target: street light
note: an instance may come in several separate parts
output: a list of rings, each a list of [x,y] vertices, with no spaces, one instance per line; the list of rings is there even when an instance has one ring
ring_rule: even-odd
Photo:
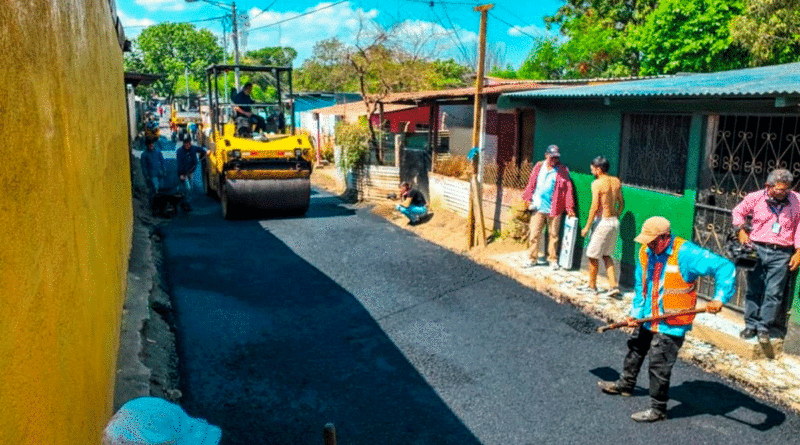
[[[184,0],[188,3],[193,3],[198,1],[202,1],[222,8],[231,8],[233,42],[234,44],[234,65],[236,66],[235,71],[235,85],[237,92],[240,87],[239,70],[238,68],[239,62],[238,28],[237,23],[238,21],[235,2],[231,2],[230,6],[228,4],[211,0]]]

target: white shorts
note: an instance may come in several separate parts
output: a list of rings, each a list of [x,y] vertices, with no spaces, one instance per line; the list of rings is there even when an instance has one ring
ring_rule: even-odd
[[[586,250],[586,257],[593,259],[599,259],[605,256],[611,256],[614,251],[619,231],[619,221],[617,217],[601,218],[595,221],[589,243]]]

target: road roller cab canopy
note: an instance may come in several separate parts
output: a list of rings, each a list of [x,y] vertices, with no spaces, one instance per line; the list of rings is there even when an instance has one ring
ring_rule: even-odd
[[[282,132],[286,130],[285,115],[289,115],[290,133],[294,133],[295,124],[291,101],[284,99],[292,96],[292,67],[229,65],[213,65],[206,68],[209,101],[213,131],[217,131],[221,136],[225,134],[225,123],[234,120],[235,116],[234,107],[241,104],[234,103],[234,98],[242,89],[231,88],[229,92],[227,85],[228,74],[237,72],[244,73],[250,83],[257,85],[261,88],[263,96],[272,96],[275,100],[264,100],[246,104],[255,113],[261,116],[267,122],[268,132]]]

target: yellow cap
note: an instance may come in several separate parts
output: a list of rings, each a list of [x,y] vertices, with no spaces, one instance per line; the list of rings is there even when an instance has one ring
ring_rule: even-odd
[[[671,233],[670,222],[665,217],[655,216],[646,220],[643,225],[640,234],[633,241],[643,244],[648,244],[661,235]]]

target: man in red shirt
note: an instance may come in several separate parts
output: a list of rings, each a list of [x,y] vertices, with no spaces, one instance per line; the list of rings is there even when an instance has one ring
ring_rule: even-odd
[[[522,198],[533,212],[531,217],[529,229],[530,243],[529,257],[531,266],[550,264],[552,268],[558,269],[558,254],[557,250],[563,213],[565,212],[571,217],[575,216],[574,193],[572,181],[567,167],[560,163],[560,151],[558,146],[550,144],[545,153],[545,160],[537,162],[533,168],[526,188],[523,192]],[[548,258],[539,258],[539,243],[541,235],[546,226],[549,234],[548,252]]]
[[[740,243],[753,245],[758,257],[756,267],[748,273],[748,288],[746,293],[745,314],[745,329],[740,332],[740,337],[744,339],[752,338],[757,335],[760,342],[768,343],[771,331],[781,336],[785,334],[781,312],[784,305],[786,283],[792,272],[796,271],[800,265],[800,194],[792,191],[793,175],[786,169],[776,169],[769,174],[765,184],[765,189],[748,194],[732,211],[732,224],[737,230]],[[748,227],[747,216],[752,217],[752,222]]]

